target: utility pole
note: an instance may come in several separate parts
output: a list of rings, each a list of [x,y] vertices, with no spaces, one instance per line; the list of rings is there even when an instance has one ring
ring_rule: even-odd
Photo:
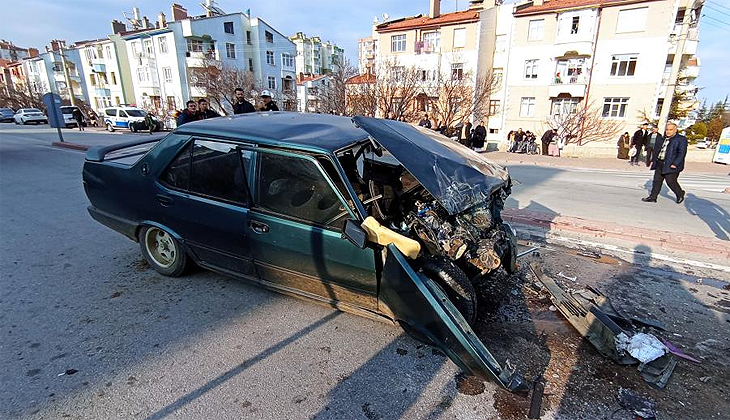
[[[59,48],[62,64],[64,77],[66,84],[67,90],[69,94],[70,102],[72,106],[76,106],[76,103],[72,86],[70,82],[70,78],[67,66],[66,61],[64,50],[64,43],[59,42]]]
[[[692,13],[692,9],[685,9],[685,12],[681,29],[677,39],[678,39],[677,46],[672,63],[672,67],[666,89],[658,123],[659,127],[665,127],[667,122],[668,116],[674,96],[677,83],[678,74],[680,69],[686,41],[688,34],[689,25],[691,20]]]

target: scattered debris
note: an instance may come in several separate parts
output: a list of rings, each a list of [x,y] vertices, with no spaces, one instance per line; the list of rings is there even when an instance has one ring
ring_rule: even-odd
[[[666,329],[660,321],[652,319],[643,318],[635,317],[631,317],[630,319],[632,323],[641,325],[641,326],[654,328],[661,331],[666,331]]]
[[[573,282],[577,282],[577,277],[569,277],[565,275],[561,272],[556,275],[558,276],[571,281]]]
[[[639,372],[641,372],[642,378],[651,385],[660,389],[664,389],[677,364],[677,359],[668,354],[647,363],[641,363],[638,368]]]
[[[646,420],[655,419],[657,414],[656,411],[656,405],[654,400],[647,397],[644,397],[630,390],[623,388],[619,388],[618,398],[619,404],[625,409]]]
[[[673,344],[667,340],[662,338],[661,341],[667,348],[670,352],[678,357],[697,363],[701,363],[700,361],[693,357],[683,352]]]
[[[597,252],[591,251],[579,251],[578,250],[577,255],[595,259],[597,260],[601,258],[601,254]]]
[[[700,381],[704,383],[706,383],[713,377],[709,376],[705,376],[698,379],[700,380]]]
[[[635,358],[643,363],[648,363],[666,354],[668,350],[666,346],[656,337],[650,334],[638,333],[631,337],[625,350]]]
[[[520,258],[533,252],[539,249],[539,247],[533,247],[525,251],[521,252],[517,254],[517,258]]]
[[[74,369],[67,369],[67,370],[57,375],[57,376],[72,375],[78,372],[78,370]]]
[[[483,381],[476,377],[475,376],[467,375],[462,372],[456,375],[455,379],[458,392],[465,395],[477,395],[483,393],[485,389],[485,385]]]
[[[530,408],[529,407],[528,418],[531,419],[540,419],[540,414],[545,385],[545,380],[541,374],[535,378],[533,385]]]

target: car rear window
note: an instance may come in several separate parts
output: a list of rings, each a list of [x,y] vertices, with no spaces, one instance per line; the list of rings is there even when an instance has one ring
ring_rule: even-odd
[[[105,112],[105,113],[107,116],[116,117],[117,114],[116,109],[107,109]]]

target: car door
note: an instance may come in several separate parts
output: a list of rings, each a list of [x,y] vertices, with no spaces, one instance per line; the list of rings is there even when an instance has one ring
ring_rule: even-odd
[[[415,330],[441,349],[459,367],[466,372],[484,379],[493,380],[514,392],[524,393],[529,390],[523,378],[513,369],[501,366],[474,332],[441,288],[432,280],[415,272],[411,267],[406,258],[393,244],[388,246],[381,281],[380,298],[394,318],[407,329]]]
[[[157,184],[156,198],[161,221],[182,237],[183,242],[201,264],[217,269],[250,276],[254,274],[248,243],[250,234],[247,229],[249,198],[245,172],[252,152],[242,152],[238,143],[194,137],[182,150],[163,172]]]
[[[319,296],[333,302],[342,302],[373,310],[377,308],[377,283],[375,271],[375,255],[373,249],[359,249],[343,238],[341,228],[347,218],[356,218],[343,195],[315,157],[303,154],[257,148],[256,152],[254,205],[249,213],[248,226],[248,235],[255,264],[263,279]]]
[[[125,128],[129,128],[129,118],[127,113],[125,110],[119,109],[118,112],[117,117],[115,120],[115,126],[118,127]]]

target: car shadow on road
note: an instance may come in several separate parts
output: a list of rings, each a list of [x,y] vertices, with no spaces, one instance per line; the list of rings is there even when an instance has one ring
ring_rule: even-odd
[[[706,223],[718,239],[730,241],[730,214],[724,209],[711,201],[696,196],[695,194],[687,193],[684,204],[689,214],[696,216]]]

